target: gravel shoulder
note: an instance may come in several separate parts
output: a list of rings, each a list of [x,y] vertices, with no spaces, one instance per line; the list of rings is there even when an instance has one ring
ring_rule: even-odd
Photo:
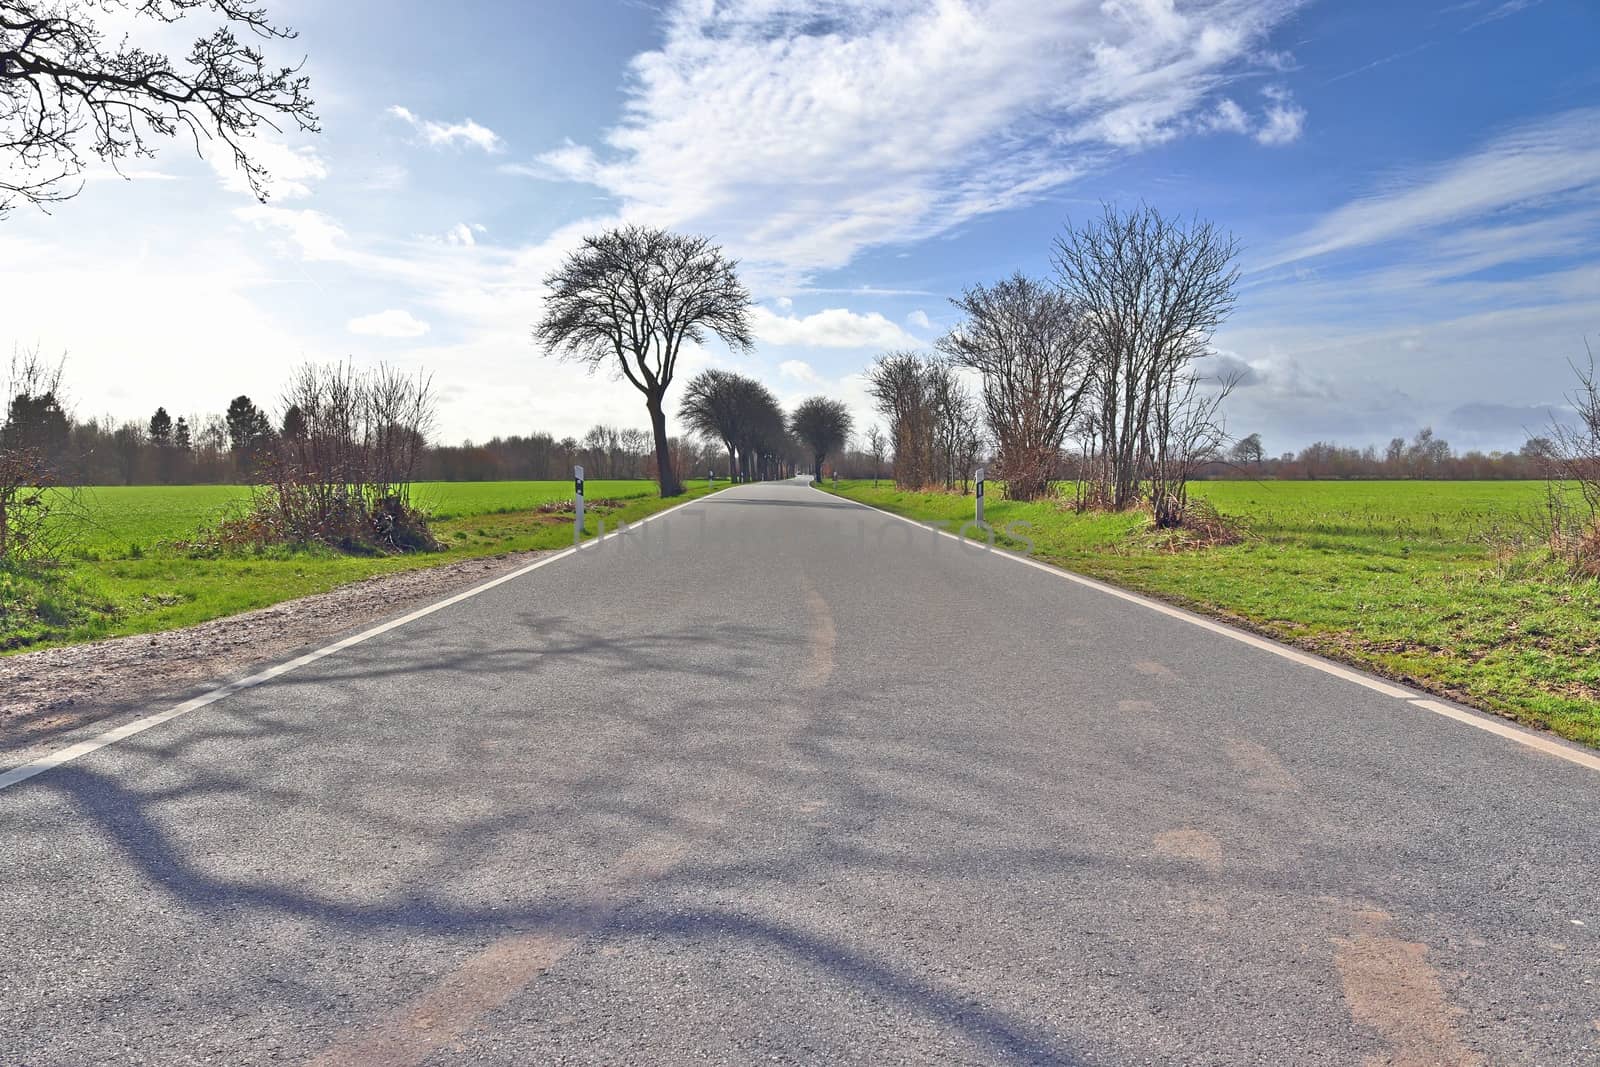
[[[32,750],[66,734],[91,726],[108,727],[283,659],[304,650],[471,587],[552,554],[552,549],[498,555],[365,579],[326,592],[182,629],[49,649],[0,658],[0,753],[32,758]]]

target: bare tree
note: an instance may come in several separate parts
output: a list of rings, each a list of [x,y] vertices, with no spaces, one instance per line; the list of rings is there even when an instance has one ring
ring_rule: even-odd
[[[882,429],[874,423],[869,429],[866,436],[867,451],[873,462],[873,483],[875,489],[878,485],[882,462],[888,446],[888,440]]]
[[[888,420],[896,486],[911,489],[939,486],[950,491],[960,479],[964,492],[971,467],[982,445],[981,422],[977,406],[949,360],[907,352],[886,353],[867,371],[868,387],[880,413]]]
[[[959,480],[962,494],[968,492],[968,482],[982,444],[981,419],[977,404],[949,361],[938,359],[926,361],[925,370],[933,412],[934,442],[934,458],[946,490],[953,490]]]
[[[1237,464],[1251,464],[1259,466],[1263,463],[1265,457],[1263,444],[1260,433],[1252,433],[1236,442],[1230,451],[1230,458]]]
[[[771,461],[786,450],[787,427],[778,401],[765,386],[753,379],[731,372],[715,369],[700,373],[688,384],[680,414],[694,433],[705,439],[719,442],[728,453],[731,478],[747,481],[768,476]]]
[[[1194,361],[1208,352],[1211,336],[1233,307],[1238,274],[1235,264],[1237,242],[1210,223],[1166,217],[1147,205],[1125,212],[1107,204],[1099,217],[1078,228],[1069,228],[1056,242],[1054,259],[1059,287],[1084,318],[1087,327],[1098,455],[1095,476],[1099,504],[1120,510],[1137,502],[1154,463],[1173,471],[1167,459],[1180,444],[1158,439],[1191,421],[1172,406],[1196,401]],[[1157,490],[1171,500],[1167,487]]]
[[[753,347],[749,294],[737,278],[736,265],[706,238],[628,225],[587,238],[546,281],[548,292],[545,312],[533,335],[548,355],[560,355],[595,368],[608,365],[628,379],[645,397],[655,439],[661,496],[681,495],[682,487],[672,466],[664,403],[684,342],[702,343],[713,333],[738,352]]]
[[[966,318],[938,344],[958,365],[981,373],[984,420],[997,446],[997,475],[1004,480],[1008,498],[1032,501],[1049,492],[1057,470],[1060,451],[1090,385],[1085,326],[1068,296],[1019,273],[991,287],[974,286],[952,302]]]
[[[739,435],[740,394],[742,389],[740,376],[726,370],[710,369],[695,376],[686,386],[678,415],[692,432],[708,440],[719,442],[728,454],[730,477],[737,479],[739,472],[736,451]]]
[[[816,480],[822,479],[824,461],[828,454],[841,450],[845,445],[852,430],[852,418],[843,402],[817,395],[802,401],[789,418],[789,430],[808,450],[812,459],[813,475]]]
[[[1600,578],[1600,376],[1592,351],[1586,348],[1587,362],[1572,365],[1579,384],[1567,398],[1576,418],[1571,422],[1552,419],[1548,437],[1540,440],[1539,451],[1544,453],[1547,472],[1547,503],[1551,514],[1551,548],[1569,557],[1580,571]]]
[[[1190,374],[1176,374],[1163,381],[1157,401],[1152,407],[1148,469],[1148,494],[1153,518],[1158,527],[1171,528],[1184,525],[1189,509],[1187,485],[1200,467],[1219,460],[1226,435],[1220,408],[1237,383],[1236,376],[1227,376],[1214,383]]]
[[[741,378],[737,396],[738,449],[742,476],[747,480],[757,480],[775,477],[780,460],[786,458],[792,447],[785,418],[777,400],[765,386],[749,378]]]
[[[868,387],[880,413],[887,420],[893,453],[893,473],[897,487],[915,489],[934,483],[936,414],[927,371],[927,361],[915,352],[893,352],[882,355],[867,372]]]
[[[263,125],[276,130],[288,122],[309,133],[319,129],[302,66],[272,67],[260,44],[295,38],[295,32],[272,22],[265,7],[251,0],[0,0],[0,215],[19,201],[41,205],[72,198],[82,189],[68,184],[84,169],[86,152],[115,166],[123,159],[155,155],[152,139],[186,135],[199,151],[203,140],[216,139],[227,148],[258,198],[266,199],[269,174],[251,155],[247,143]],[[95,22],[99,16],[123,13],[155,23],[175,23],[201,8],[220,18],[221,24],[197,39],[183,61],[139,47],[122,36],[110,42]]]

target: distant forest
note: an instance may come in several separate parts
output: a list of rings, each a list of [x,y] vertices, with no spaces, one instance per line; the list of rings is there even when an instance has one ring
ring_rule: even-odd
[[[20,397],[11,401],[10,421],[31,424],[30,439],[41,442],[60,484],[205,484],[253,481],[256,465],[280,434],[296,432],[293,408],[276,424],[246,396],[234,399],[225,415],[173,416],[163,407],[144,420],[76,419],[48,398],[27,398],[31,410],[15,410]],[[1350,479],[1531,479],[1545,477],[1550,441],[1535,436],[1514,452],[1457,451],[1425,427],[1410,439],[1395,438],[1383,446],[1350,447],[1322,441],[1295,452],[1270,456],[1259,435],[1252,434],[1231,444],[1226,453],[1198,469],[1195,477],[1303,480]],[[655,461],[650,430],[596,425],[581,438],[540,433],[425,448],[418,479],[446,481],[553,480],[570,478],[574,464],[584,465],[587,477],[599,479],[654,479]],[[697,478],[714,471],[719,479],[728,477],[728,458],[720,446],[684,436],[671,439],[674,458],[684,478]],[[831,465],[842,478],[889,477],[892,458],[852,447]],[[1071,451],[1061,454],[1060,478],[1071,481],[1088,459]]]

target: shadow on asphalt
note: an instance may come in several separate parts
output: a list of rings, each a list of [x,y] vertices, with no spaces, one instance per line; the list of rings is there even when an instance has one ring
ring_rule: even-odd
[[[996,1059],[1030,1063],[1084,1063],[1060,1034],[980,1001],[918,967],[898,964],[892,939],[876,952],[872,936],[841,936],[780,914],[760,914],[751,892],[810,898],[820,881],[855,878],[868,871],[919,879],[983,868],[1062,873],[1101,861],[1064,848],[973,850],[970,842],[1010,822],[1005,752],[933,733],[893,758],[821,700],[789,721],[774,711],[773,658],[793,655],[793,639],[777,629],[722,624],[680,632],[617,636],[561,619],[524,614],[521,648],[450,647],[409,665],[350,655],[272,682],[270,707],[242,696],[216,706],[182,730],[146,735],[119,746],[142,763],[113,777],[74,762],[36,780],[92,822],[132,868],[194,913],[196,923],[289,917],[325,926],[329,936],[391,932],[452,945],[519,932],[570,929],[588,913],[560,870],[526,900],[462,903],[463,872],[501,878],[512,842],[556,837],[562,853],[596,861],[664,832],[699,838],[688,858],[618,908],[590,938],[635,937],[714,945],[729,938],[830,976],[874,1002],[882,998],[978,1044]],[[419,737],[405,714],[342,725],[387,750],[385,761],[353,760],[354,741],[301,710],[325,688],[363,700],[382,693],[435,693],[451,679],[505,677],[529,688],[526,709],[485,711],[455,725],[453,742],[528,761],[510,796],[538,781],[541,803],[491,803],[506,779],[480,774],[463,783],[459,761],[440,751],[442,727]],[[795,818],[787,797],[822,797],[841,818],[950,818],[952,813],[918,797],[939,796],[941,783],[964,794],[981,786],[991,802],[961,812],[948,849],[932,852],[864,847],[854,826],[820,834],[776,861],[717,844],[772,828],[771,841]],[[628,743],[596,736],[588,768],[546,760],[537,733],[550,722],[542,680],[572,656],[625,681],[605,716]],[[272,826],[276,813],[314,811],[364,824],[348,855],[307,860],[307,843],[263,834],[254,855],[236,838],[223,856],[205,826],[213,797],[230,819]],[[421,862],[376,897],[350,890],[341,870],[371,870],[360,844],[402,841]],[[399,777],[406,797],[444,800],[478,789],[491,813],[444,816],[415,801],[397,805],[381,788]],[[745,782],[725,822],[708,832],[693,795]],[[630,695],[628,677],[716,679],[714,687]],[[255,774],[256,768],[302,765],[314,745],[320,771],[300,778]],[[727,907],[695,904],[711,888]],[[931,791],[902,788],[911,779],[936,786]],[[662,895],[691,902],[655,908]],[[356,686],[374,680],[405,685]],[[220,761],[215,745],[235,756]]]
[[[773,497],[747,498],[725,496],[706,501],[717,506],[779,507],[836,510],[860,510],[860,506],[850,503],[835,503],[824,499],[810,500],[792,500]]]

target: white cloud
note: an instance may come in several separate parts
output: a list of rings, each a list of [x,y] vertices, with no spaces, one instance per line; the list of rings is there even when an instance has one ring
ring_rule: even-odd
[[[1593,133],[1600,125],[1600,107],[1567,112],[1498,137],[1477,151],[1450,163],[1398,176],[1378,191],[1336,209],[1256,269],[1263,269],[1339,251],[1383,243],[1444,224],[1473,218],[1566,195],[1593,200],[1600,191],[1600,145]]]
[[[809,385],[821,383],[821,378],[809,364],[800,360],[787,360],[779,363],[778,370],[781,377]]]
[[[289,209],[257,204],[235,210],[235,217],[253,224],[261,231],[280,231],[288,237],[294,249],[304,259],[315,261],[341,259],[344,254],[345,231],[324,213],[309,209]]]
[[[909,348],[918,346],[918,341],[884,316],[876,312],[858,313],[842,308],[827,309],[807,316],[780,316],[762,306],[752,310],[752,321],[757,337],[766,343],[785,346],[837,348]]]
[[[365,336],[406,339],[419,337],[429,332],[429,324],[418,319],[405,310],[391,309],[369,315],[352,319],[346,325],[350,333]]]
[[[403,106],[395,105],[386,110],[388,114],[409,124],[429,147],[472,146],[489,153],[497,153],[503,150],[503,141],[495,132],[469,118],[456,123],[443,123],[422,118]]]
[[[1220,86],[1243,70],[1260,69],[1264,39],[1297,7],[1297,0],[1199,0],[1179,10],[1165,0],[978,0],[926,4],[889,0],[679,0],[669,8],[663,44],[633,60],[626,117],[598,146],[564,145],[539,157],[541,172],[597,185],[621,201],[621,214],[642,221],[720,232],[747,264],[758,290],[789,291],[811,271],[842,266],[863,248],[926,238],[977,216],[1034,201],[1113,156],[1189,132]]]
[[[911,325],[924,330],[931,329],[932,324],[927,314],[924,310],[918,309],[913,311],[906,317],[906,321]]]
[[[1253,136],[1260,144],[1272,146],[1288,144],[1298,140],[1303,131],[1306,115],[1305,110],[1294,103],[1291,95],[1285,90],[1268,88],[1265,92],[1270,102],[1266,110],[1264,122]]]
[[[475,223],[464,223],[457,223],[436,240],[450,246],[470,248],[477,246],[477,236],[487,232],[486,226]]]
[[[1198,129],[1208,132],[1224,132],[1253,137],[1260,144],[1274,146],[1291,143],[1299,138],[1303,131],[1306,115],[1305,110],[1294,103],[1292,94],[1280,87],[1270,87],[1262,92],[1268,103],[1258,118],[1252,118],[1242,106],[1232,98],[1224,97],[1217,102],[1210,112],[1201,116],[1196,125]]]
[[[325,179],[329,172],[327,165],[312,146],[291,147],[272,140],[258,139],[246,144],[246,150],[252,161],[264,167],[268,173],[267,190],[272,199],[281,200],[302,199],[312,195],[312,183]],[[207,160],[222,182],[223,186],[231,191],[254,195],[243,170],[236,166],[231,152],[213,151],[207,155]]]
[[[1204,123],[1208,129],[1243,134],[1249,133],[1251,126],[1249,119],[1244,110],[1239,104],[1230,98],[1224,98],[1219,101],[1214,110]]]

